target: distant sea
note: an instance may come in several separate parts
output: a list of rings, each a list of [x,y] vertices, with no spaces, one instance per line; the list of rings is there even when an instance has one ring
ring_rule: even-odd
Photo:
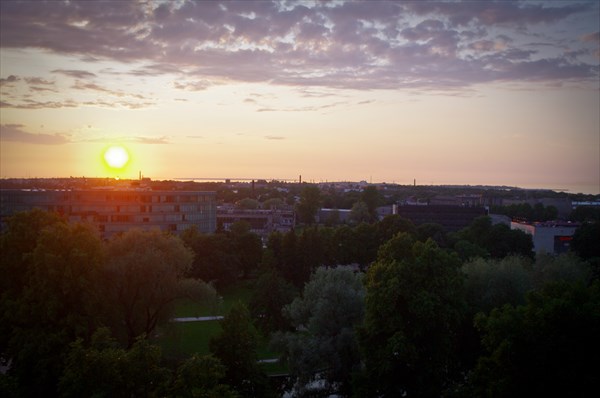
[[[596,184],[577,184],[579,183],[571,184],[560,183],[554,184],[531,184],[518,186],[525,189],[549,189],[558,192],[564,192],[572,194],[582,193],[585,194],[600,195],[600,181]]]
[[[597,184],[575,183],[561,183],[539,184],[530,184],[508,185],[489,183],[491,184],[456,184],[438,183],[424,184],[427,185],[443,185],[447,186],[451,185],[464,186],[468,185],[475,186],[488,186],[493,187],[500,186],[513,187],[527,189],[545,189],[560,192],[564,192],[572,194],[582,193],[585,194],[600,195],[600,180]],[[272,181],[274,179],[268,178],[212,178],[214,177],[209,178],[189,177],[191,178],[174,178],[174,180],[183,181],[210,182],[224,182],[228,180],[231,182],[246,182],[262,180]],[[276,181],[289,182],[297,182],[297,179],[275,179]],[[398,183],[401,185],[408,185],[406,184]]]

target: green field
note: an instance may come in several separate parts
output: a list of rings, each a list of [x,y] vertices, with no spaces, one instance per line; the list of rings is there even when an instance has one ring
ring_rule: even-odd
[[[180,322],[172,322],[159,329],[157,341],[160,346],[165,357],[169,359],[184,359],[196,353],[203,355],[209,353],[209,340],[221,332],[220,322],[216,320],[210,321]],[[218,302],[200,305],[189,300],[180,300],[175,305],[174,317],[196,317],[221,315],[226,316],[235,302],[240,301],[248,305],[252,292],[250,283],[247,282],[220,292]],[[277,358],[278,354],[268,349],[268,338],[262,337],[257,352],[258,359],[266,359]],[[287,369],[278,363],[267,363],[260,365],[267,374],[285,373]]]

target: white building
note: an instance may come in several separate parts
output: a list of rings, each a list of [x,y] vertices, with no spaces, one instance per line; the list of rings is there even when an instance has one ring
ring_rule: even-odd
[[[541,253],[560,254],[569,251],[572,237],[579,225],[578,223],[560,222],[555,221],[549,222],[528,223],[511,221],[511,229],[521,230],[532,235],[535,253]]]

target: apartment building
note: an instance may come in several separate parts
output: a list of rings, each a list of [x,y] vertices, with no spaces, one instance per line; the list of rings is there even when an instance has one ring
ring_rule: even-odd
[[[20,211],[27,211],[36,208],[61,214],[73,222],[90,222],[97,226],[102,236],[106,238],[114,234],[134,228],[151,229],[156,228],[178,234],[194,225],[203,233],[213,233],[216,229],[216,200],[214,192],[177,191],[156,191],[141,189],[111,189],[63,190],[17,189],[0,190],[0,224],[4,227],[6,217]]]

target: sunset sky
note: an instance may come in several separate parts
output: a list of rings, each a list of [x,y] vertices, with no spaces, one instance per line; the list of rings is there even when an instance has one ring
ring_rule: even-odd
[[[181,177],[295,179],[301,174],[304,181],[362,180],[406,184],[480,184],[567,189],[571,192],[600,193],[600,2],[594,1],[555,2],[503,2],[256,1],[226,2],[150,1],[22,2],[0,1],[0,157],[0,177],[65,177],[72,176],[137,178],[139,171],[155,180]],[[111,145],[123,145],[131,157],[126,167],[118,172],[109,170],[102,161],[103,152]]]

